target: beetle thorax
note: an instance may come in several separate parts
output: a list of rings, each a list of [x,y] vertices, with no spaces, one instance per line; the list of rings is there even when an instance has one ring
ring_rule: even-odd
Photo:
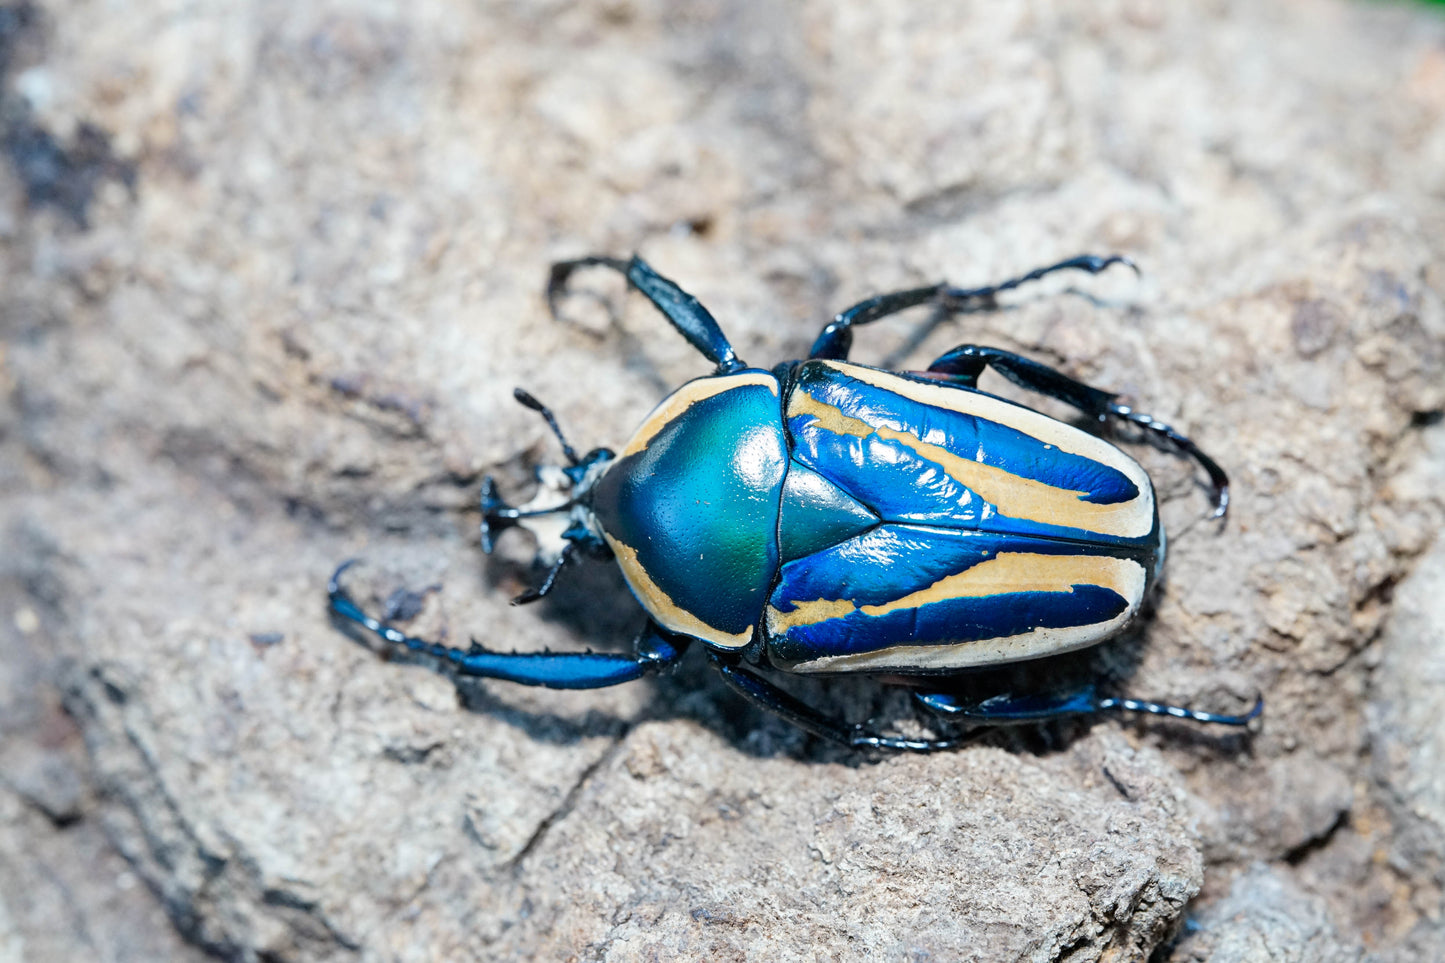
[[[655,409],[598,482],[591,498],[597,521],[637,599],[661,625],[724,648],[737,649],[751,641],[778,564],[777,515],[787,456],[780,415],[780,385],[770,372],[747,370],[695,380],[681,388]]]

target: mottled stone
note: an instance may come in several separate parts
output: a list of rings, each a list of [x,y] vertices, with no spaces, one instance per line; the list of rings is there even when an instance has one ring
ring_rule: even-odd
[[[1362,945],[1338,933],[1325,900],[1305,893],[1282,871],[1258,863],[1234,881],[1227,895],[1186,924],[1186,935],[1170,958],[1182,963],[1353,963],[1366,957]]]
[[[1436,449],[1445,385],[1445,26],[1425,9],[1323,0],[788,4],[337,2],[185,5],[48,1],[0,4],[0,818],[0,957],[180,959],[194,946],[238,960],[811,959],[1146,960],[1191,915],[1221,935],[1177,950],[1304,960],[1366,944],[1386,960],[1438,944],[1440,813],[1428,589],[1408,580],[1445,519]],[[557,449],[543,422],[510,399],[520,383],[552,407],[577,446],[620,445],[664,392],[708,366],[613,276],[578,275],[564,321],[549,319],[540,291],[552,259],[638,250],[704,301],[748,360],[764,365],[803,354],[830,313],[875,292],[941,280],[977,285],[1085,251],[1129,253],[1145,270],[1063,278],[1004,297],[1004,309],[921,329],[907,318],[859,333],[857,359],[917,368],[961,341],[1017,349],[1112,390],[1190,434],[1232,473],[1235,501],[1228,527],[1209,523],[1203,480],[1186,459],[1134,445],[1158,483],[1171,549],[1168,578],[1140,629],[1081,661],[1133,695],[1214,707],[1268,700],[1256,737],[1152,720],[1003,735],[936,758],[853,758],[742,706],[695,655],[667,678],[586,694],[464,683],[356,643],[325,615],[325,579],[341,559],[363,557],[355,592],[378,612],[392,599],[417,635],[524,650],[625,647],[639,619],[615,571],[577,565],[539,606],[507,605],[531,578],[521,535],[484,564],[477,553],[477,484],[489,472],[510,498]],[[909,700],[871,685],[800,683],[798,691],[858,718],[918,729]]]

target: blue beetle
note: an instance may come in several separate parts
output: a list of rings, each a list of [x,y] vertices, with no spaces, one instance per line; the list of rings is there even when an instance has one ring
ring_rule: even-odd
[[[918,700],[936,712],[980,725],[1037,721],[1116,708],[1238,727],[1261,712],[1227,715],[1098,694],[1092,684],[1072,691],[963,700],[928,678],[1049,656],[1090,646],[1117,634],[1134,618],[1164,562],[1165,541],[1151,479],[1135,460],[1099,437],[976,388],[985,367],[1100,421],[1122,419],[1196,460],[1211,480],[1216,518],[1228,510],[1226,473],[1185,436],[1101,391],[1012,352],[969,344],[952,349],[921,372],[892,372],[848,362],[854,328],[921,304],[947,311],[995,308],[997,294],[1061,270],[1101,271],[1127,257],[1076,257],[995,285],[970,290],[940,284],[875,296],[840,313],[823,329],[808,358],[761,370],[741,362],[713,317],[698,301],[639,258],[588,257],[554,264],[546,291],[553,313],[570,277],[580,267],[603,267],[622,273],[716,369],[664,398],[619,453],[600,447],[581,457],[567,442],[550,410],[519,388],[516,400],[541,414],[561,444],[568,465],[538,468],[539,492],[516,508],[500,500],[489,477],[482,488],[482,547],[490,553],[497,532],[520,523],[533,530],[546,576],[514,602],[531,602],[550,591],[565,563],[578,552],[614,559],[649,620],[632,653],[501,653],[473,644],[467,651],[411,638],[361,610],[332,576],[329,602],[334,613],[396,644],[445,660],[463,674],[564,689],[604,687],[636,679],[675,663],[690,641],[700,641],[732,689],[815,735],[856,747],[929,751],[959,746],[960,738],[903,739],[831,718],[766,680],[758,667],[796,673],[871,673],[914,680]]]

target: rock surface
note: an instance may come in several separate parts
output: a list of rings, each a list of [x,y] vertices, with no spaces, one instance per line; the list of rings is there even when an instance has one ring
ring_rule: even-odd
[[[1236,877],[1227,895],[1213,904],[1186,926],[1187,936],[1175,950],[1173,958],[1178,961],[1209,961],[1213,963],[1351,963],[1365,956],[1360,942],[1342,937],[1333,924],[1325,900],[1305,894],[1284,873],[1261,864]]]
[[[1335,2],[889,3],[336,3],[7,2],[0,11],[0,755],[0,959],[234,960],[777,959],[1223,960],[1445,957],[1438,691],[1440,529],[1445,510],[1445,23],[1422,8]],[[1067,669],[1100,672],[1139,696],[1233,709],[1264,691],[1268,718],[1253,738],[1150,720],[998,735],[947,756],[857,758],[811,741],[738,703],[698,658],[656,681],[583,694],[464,683],[356,644],[326,618],[324,580],[340,559],[365,556],[356,591],[375,609],[401,589],[421,605],[409,631],[518,649],[624,647],[639,619],[615,573],[580,567],[540,606],[508,607],[529,577],[520,535],[483,565],[475,536],[481,475],[516,496],[556,444],[509,392],[520,383],[552,406],[578,446],[617,445],[664,392],[707,366],[615,279],[581,275],[558,323],[539,297],[548,261],[635,249],[696,294],[755,363],[800,356],[830,313],[868,294],[939,280],[978,285],[1083,251],[1127,251],[1146,271],[1062,279],[1016,293],[999,312],[863,332],[856,357],[915,367],[959,342],[997,343],[1119,391],[1192,436],[1232,472],[1236,502],[1228,527],[1209,524],[1201,481],[1180,458],[1144,448],[1172,538],[1169,576],[1146,623]],[[852,717],[920,724],[898,692],[851,681],[799,690]]]

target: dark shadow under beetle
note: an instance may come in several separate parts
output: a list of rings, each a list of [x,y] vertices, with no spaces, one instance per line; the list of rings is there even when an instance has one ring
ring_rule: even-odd
[[[808,761],[870,766],[884,757],[876,753],[860,753],[808,734],[730,690],[700,652],[692,652],[665,671],[636,683],[651,688],[644,711],[634,716],[622,716],[594,707],[577,714],[545,712],[522,706],[507,696],[511,689],[488,680],[451,673],[433,657],[386,645],[381,651],[390,662],[406,666],[419,666],[451,675],[464,710],[502,722],[530,741],[567,746],[592,738],[620,738],[640,723],[684,720],[714,733],[743,755],[760,758],[788,757]],[[1141,626],[1092,650],[1055,657],[1044,664],[1026,664],[957,676],[954,681],[960,691],[980,698],[994,692],[1052,684],[1066,688],[1105,676],[1117,685],[1128,681],[1141,658],[1147,635],[1147,616]],[[919,732],[940,730],[940,721],[915,704],[905,688],[865,677],[793,677],[786,680],[791,692],[835,716]],[[1097,724],[1119,724],[1112,715],[1074,716],[1048,722],[985,727],[969,732],[949,733],[965,743],[993,745],[1015,753],[1042,755],[1063,751]],[[540,617],[558,627],[559,648],[618,650],[636,633],[636,614],[619,611],[631,606],[607,604],[609,624],[625,617],[633,628],[604,639],[579,613],[575,601],[550,597],[537,605]],[[1146,718],[1133,722],[1167,738],[1171,745],[1221,757],[1236,757],[1254,736],[1251,729],[1210,730],[1168,719]],[[332,618],[337,626],[370,649],[372,636],[339,615]],[[514,565],[503,563],[508,575],[487,577],[496,586],[514,579]],[[619,597],[605,594],[586,597],[592,602]],[[590,585],[607,584],[610,578],[584,580]],[[619,576],[616,587],[629,602]]]

